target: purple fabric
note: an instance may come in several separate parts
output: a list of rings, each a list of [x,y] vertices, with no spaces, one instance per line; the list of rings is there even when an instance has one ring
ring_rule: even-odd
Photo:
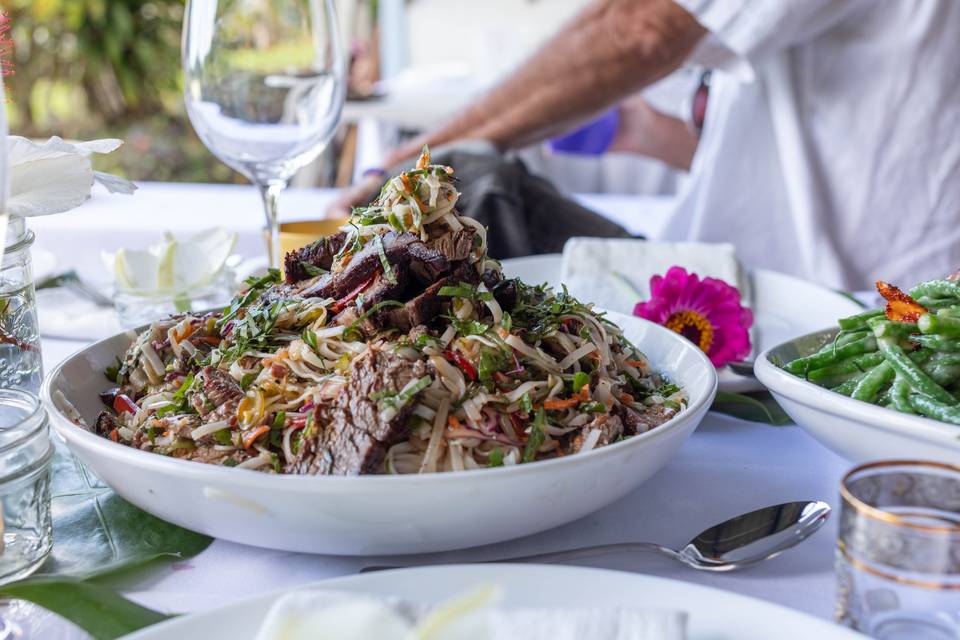
[[[615,137],[619,124],[619,108],[614,108],[580,128],[565,135],[552,139],[548,143],[553,151],[586,155],[601,155],[606,152]]]

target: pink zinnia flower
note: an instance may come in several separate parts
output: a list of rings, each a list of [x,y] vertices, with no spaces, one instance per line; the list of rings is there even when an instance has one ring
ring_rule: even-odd
[[[721,280],[707,277],[702,280],[695,274],[689,274],[682,267],[674,266],[664,276],[654,275],[650,281],[651,299],[637,304],[634,309],[634,315],[661,324],[691,340],[705,352],[716,367],[720,367],[731,361],[743,360],[751,353],[749,330],[753,323],[753,316],[750,310],[740,304],[741,297],[738,289]]]

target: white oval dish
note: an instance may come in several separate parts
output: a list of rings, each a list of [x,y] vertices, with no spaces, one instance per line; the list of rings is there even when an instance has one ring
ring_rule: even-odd
[[[776,365],[814,352],[837,334],[835,328],[800,337],[764,351],[755,362],[755,375],[771,392],[780,405],[795,422],[822,444],[851,462],[858,463],[887,459],[921,459],[957,464],[960,460],[960,427],[923,417],[906,414],[853,399],[821,387],[789,373]]]
[[[122,497],[158,517],[205,534],[247,544],[290,551],[350,555],[428,553],[493,543],[534,533],[580,518],[626,495],[664,466],[703,418],[716,393],[717,373],[704,354],[685,338],[653,323],[611,312],[608,316],[647,356],[653,365],[687,390],[690,405],[670,421],[642,435],[583,454],[512,467],[421,475],[391,476],[285,476],[179,460],[114,443],[76,426],[53,399],[61,392],[90,425],[102,407],[97,394],[111,386],[102,373],[131,344],[131,333],[121,334],[96,343],[72,355],[48,375],[40,392],[56,429],[77,456]]]

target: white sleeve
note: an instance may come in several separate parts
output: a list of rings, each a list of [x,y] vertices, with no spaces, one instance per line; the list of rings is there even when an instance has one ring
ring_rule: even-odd
[[[752,76],[753,63],[767,56],[810,40],[837,24],[852,11],[864,4],[864,0],[673,0],[680,6],[692,14],[702,26],[710,32],[691,57],[692,61],[709,66],[737,70],[743,75]]]

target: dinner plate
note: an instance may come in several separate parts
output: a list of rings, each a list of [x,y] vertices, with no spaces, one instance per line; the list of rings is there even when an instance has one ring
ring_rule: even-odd
[[[627,607],[680,610],[688,613],[688,637],[692,640],[848,640],[865,637],[841,626],[768,602],[686,582],[638,574],[580,567],[510,564],[492,565],[457,565],[397,570],[333,579],[301,587],[305,589],[325,589],[355,592],[375,596],[395,596],[428,604],[439,602],[482,585],[500,585],[503,589],[503,606],[510,608]],[[297,589],[288,589],[230,605],[223,608],[173,619],[128,636],[125,640],[181,640],[185,638],[203,638],[207,640],[252,640],[270,606],[280,595]]]
[[[767,270],[754,270],[750,275],[753,294],[752,308],[754,315],[754,354],[792,338],[835,325],[836,319],[861,312],[863,308],[849,297],[824,287],[789,275]],[[556,288],[560,287],[561,254],[548,254],[501,261],[505,274],[511,277],[518,277],[529,283],[547,283]],[[719,391],[739,393],[762,390],[763,386],[757,379],[737,375],[725,367],[719,371]]]
[[[69,357],[46,377],[41,393],[55,429],[81,461],[121,496],[152,514],[192,530],[233,541],[282,550],[347,555],[428,553],[493,543],[538,532],[580,518],[626,495],[664,466],[699,423],[713,401],[716,390],[716,371],[697,347],[672,331],[638,318],[610,312],[608,318],[622,327],[625,335],[642,349],[655,367],[687,390],[690,405],[666,423],[640,435],[586,453],[521,465],[471,471],[417,475],[313,476],[278,475],[180,460],[123,446],[79,427],[68,419],[61,395],[91,425],[102,408],[98,393],[112,386],[102,373],[131,345],[132,333],[121,334],[93,344]]]
[[[820,331],[787,341],[762,353],[756,363],[756,376],[772,393],[780,405],[796,423],[822,444],[848,460],[857,463],[886,459],[924,459],[956,464],[960,461],[960,427],[920,416],[910,415],[850,398],[788,373],[777,365],[813,353],[836,336],[837,328]]]

